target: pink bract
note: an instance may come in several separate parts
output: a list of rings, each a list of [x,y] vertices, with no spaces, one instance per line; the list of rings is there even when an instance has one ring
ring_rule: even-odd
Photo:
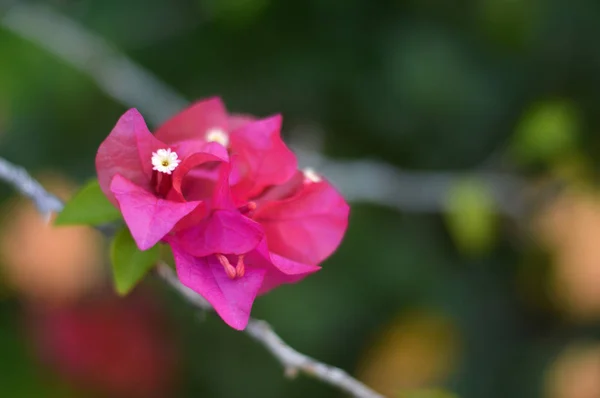
[[[202,163],[229,161],[226,149],[217,144],[191,142],[168,144],[156,138],[148,129],[143,118],[136,109],[131,109],[124,114],[106,139],[100,145],[96,158],[96,166],[100,187],[110,201],[120,209],[136,243],[141,250],[149,249],[157,243],[181,221],[196,210],[202,211],[203,200],[185,201],[181,188],[181,180],[186,170],[186,165],[191,158],[196,166]],[[153,169],[151,160],[154,152],[167,148],[188,156],[182,159],[182,167],[175,170],[172,175],[161,173]]]

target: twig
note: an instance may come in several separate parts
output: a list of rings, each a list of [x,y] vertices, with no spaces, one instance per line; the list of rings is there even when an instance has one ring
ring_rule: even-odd
[[[251,318],[245,332],[261,344],[284,366],[286,375],[295,376],[299,371],[340,389],[358,398],[383,398],[383,397],[342,370],[320,362],[297,351],[288,345],[277,335],[266,321]],[[21,167],[15,165],[0,157],[0,179],[8,183],[25,196],[31,199],[42,214],[47,215],[52,212],[60,212],[64,206],[60,199],[47,191]],[[212,306],[202,297],[190,289],[181,284],[173,270],[164,264],[159,264],[157,268],[158,275],[180,294],[187,301],[196,307],[208,311],[213,311]]]
[[[105,40],[74,21],[54,11],[47,6],[17,2],[0,19],[1,26],[35,43],[95,80],[99,88],[112,98],[129,107],[137,107],[155,126],[187,106],[188,100],[171,88],[146,69],[132,61],[124,54],[118,51]],[[494,198],[498,212],[515,219],[520,219],[526,209],[522,189],[525,185],[519,178],[506,174],[486,172],[426,172],[404,171],[386,163],[372,160],[336,161],[326,158],[313,150],[295,148],[301,165],[315,168],[333,182],[349,201],[373,203],[393,208],[403,212],[426,213],[438,213],[446,210],[448,192],[463,178],[477,178]]]

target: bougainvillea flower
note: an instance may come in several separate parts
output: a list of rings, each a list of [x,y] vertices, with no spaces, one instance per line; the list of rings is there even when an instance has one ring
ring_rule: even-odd
[[[218,142],[227,147],[231,158],[229,178],[222,176],[218,180],[208,217],[196,225],[179,232],[169,241],[173,250],[180,280],[208,300],[227,324],[241,330],[246,326],[254,298],[284,283],[294,283],[320,269],[319,264],[337,248],[347,227],[348,205],[329,183],[311,171],[300,172],[294,155],[280,138],[281,116],[257,120],[250,117],[228,116],[220,99],[213,98],[205,101],[200,101],[173,118],[157,131],[157,137],[173,135],[181,142]]]
[[[119,207],[136,243],[141,250],[145,250],[155,245],[183,219],[195,212],[197,218],[201,218],[204,210],[204,201],[199,196],[194,200],[186,201],[181,180],[190,168],[206,163],[223,162],[228,161],[228,154],[221,144],[206,142],[175,142],[165,135],[161,141],[149,131],[143,118],[136,109],[131,109],[121,117],[112,131],[100,146],[96,158],[96,165],[99,183],[103,192],[114,205]]]
[[[152,136],[138,112],[133,110],[124,115],[100,148],[96,161],[100,185],[111,201],[120,208],[136,242],[141,249],[148,248],[161,240],[171,245],[180,281],[207,299],[226,323],[236,329],[246,328],[254,298],[282,284],[295,282],[320,269],[319,264],[337,249],[347,227],[349,207],[339,193],[325,180],[310,170],[298,171],[295,156],[282,140],[280,134],[282,118],[278,115],[258,120],[249,116],[229,115],[220,99],[212,98],[194,104],[168,121]]]

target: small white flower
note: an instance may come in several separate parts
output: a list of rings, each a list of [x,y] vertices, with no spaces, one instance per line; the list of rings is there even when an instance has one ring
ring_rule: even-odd
[[[312,168],[306,168],[302,170],[302,171],[304,175],[305,181],[313,183],[317,183],[322,181],[322,180],[321,176],[316,173]]]
[[[176,152],[172,152],[168,147],[167,149],[160,149],[152,154],[151,162],[152,160],[153,169],[163,173],[170,174],[175,170],[181,161],[179,160]]]
[[[229,143],[229,137],[227,133],[221,129],[217,128],[213,128],[209,130],[208,130],[205,137],[208,142],[216,142],[224,146],[225,147],[227,147]]]

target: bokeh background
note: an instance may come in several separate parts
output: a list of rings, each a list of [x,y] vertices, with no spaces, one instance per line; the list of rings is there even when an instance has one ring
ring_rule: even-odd
[[[334,182],[353,200],[350,226],[345,241],[319,272],[297,285],[283,287],[257,300],[252,315],[268,320],[286,341],[302,352],[343,368],[389,397],[408,397],[415,391],[445,390],[449,396],[465,398],[600,398],[600,198],[597,181],[600,150],[600,3],[594,0],[563,1],[557,0],[307,0],[300,2],[277,0],[59,0],[38,2],[0,1],[0,154],[30,170],[51,190],[66,199],[93,173],[94,151],[129,104],[96,81],[108,68],[90,46],[87,61],[75,68],[68,52],[49,51],[25,33],[46,28],[61,49],[81,47],[81,37],[57,28],[74,22],[108,43],[189,100],[220,94],[231,110],[263,116],[283,112],[286,139],[310,160],[325,155]],[[145,398],[166,397],[340,397],[344,394],[307,377],[287,381],[277,361],[249,338],[228,328],[216,316],[199,314],[158,281],[150,278],[128,298],[118,299],[111,290],[104,238],[88,228],[51,228],[32,205],[2,184],[0,241],[0,396]],[[54,26],[13,18],[17,11],[49,17]],[[147,119],[159,120],[172,109],[162,108]],[[115,84],[127,92],[131,80],[123,79]]]

